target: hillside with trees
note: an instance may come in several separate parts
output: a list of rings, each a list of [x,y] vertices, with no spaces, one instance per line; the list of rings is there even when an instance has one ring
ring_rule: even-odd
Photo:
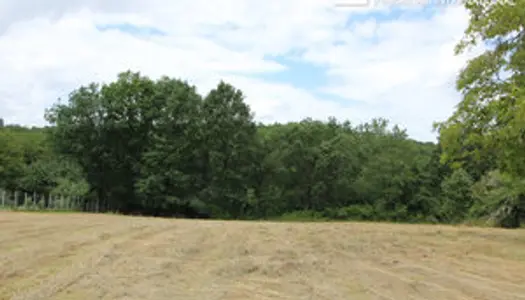
[[[103,84],[94,83],[75,89],[65,104],[56,104],[45,113],[50,127],[31,129],[3,123],[0,130],[0,188],[45,194],[58,193],[79,197],[86,203],[96,203],[100,210],[161,216],[209,217],[231,219],[310,218],[322,219],[457,223],[469,220],[487,220],[498,226],[517,227],[525,215],[525,164],[523,148],[525,141],[525,13],[523,0],[503,2],[467,1],[466,6],[471,15],[470,25],[457,49],[459,53],[478,43],[494,45],[481,55],[471,60],[458,76],[457,88],[464,96],[450,119],[436,124],[440,143],[423,143],[409,139],[405,131],[381,118],[362,124],[333,119],[325,122],[310,119],[282,124],[258,124],[244,98],[243,92],[228,83],[220,82],[206,95],[197,94],[195,87],[180,79],[165,77],[156,80],[132,71],[122,72],[114,82]]]

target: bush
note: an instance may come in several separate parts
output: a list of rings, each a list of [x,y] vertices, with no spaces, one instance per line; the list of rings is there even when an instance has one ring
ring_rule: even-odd
[[[366,220],[372,220],[374,217],[374,209],[372,206],[364,205],[354,205],[335,209],[327,209],[324,214],[327,218],[339,220],[357,220],[361,221]]]
[[[278,219],[278,220],[285,221],[325,221],[329,219],[325,217],[323,213],[309,210],[305,210],[303,211],[295,211],[290,213],[286,213],[282,215]]]

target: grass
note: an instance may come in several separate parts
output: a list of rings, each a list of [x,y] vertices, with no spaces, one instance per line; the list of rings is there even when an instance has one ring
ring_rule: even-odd
[[[20,206],[16,207],[0,207],[0,211],[9,212],[17,212],[38,213],[67,213],[65,214],[74,213],[83,213],[83,212],[79,210],[63,209],[42,209],[38,207],[27,207]]]
[[[430,225],[415,225],[338,222],[315,223],[213,221],[159,219],[100,214],[0,212],[0,299],[257,299],[367,299],[398,300],[485,299],[496,300],[525,299],[525,231]]]

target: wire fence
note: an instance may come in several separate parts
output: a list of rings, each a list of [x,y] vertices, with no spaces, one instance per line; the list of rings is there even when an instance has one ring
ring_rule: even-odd
[[[34,192],[8,191],[10,190],[0,189],[0,210],[39,210],[62,211],[77,211],[98,212],[99,210],[97,203],[89,202],[85,202],[83,198],[73,196],[50,194],[41,194]]]

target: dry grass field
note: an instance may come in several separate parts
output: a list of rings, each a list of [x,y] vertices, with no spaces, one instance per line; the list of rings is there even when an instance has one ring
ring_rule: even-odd
[[[199,299],[357,299],[405,300],[416,299],[453,300],[458,299],[525,299],[525,231],[428,226],[361,223],[296,223],[232,222],[160,219],[106,215],[19,213],[0,212],[0,299],[182,299],[186,300]]]

